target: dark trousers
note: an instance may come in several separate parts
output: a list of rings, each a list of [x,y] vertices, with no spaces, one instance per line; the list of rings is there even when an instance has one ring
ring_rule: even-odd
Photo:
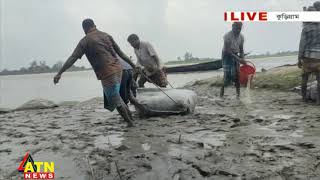
[[[224,55],[222,60],[223,62],[224,75],[223,84],[221,88],[220,95],[221,97],[224,96],[225,87],[231,85],[233,82],[236,88],[237,95],[239,98],[240,94],[240,89],[239,72],[239,68],[240,64],[239,63],[233,56],[229,55]]]
[[[303,71],[302,76],[301,91],[303,100],[306,101],[308,101],[307,92],[308,81],[310,76],[313,73],[309,72],[304,72]],[[315,72],[316,76],[317,84],[317,98],[316,100],[318,105],[320,105],[320,72]]]
[[[132,70],[123,70],[122,73],[122,78],[120,88],[120,95],[123,100],[126,103],[124,104],[128,104],[129,102],[130,90],[131,92],[132,87],[132,83],[134,83],[133,78],[133,74]]]

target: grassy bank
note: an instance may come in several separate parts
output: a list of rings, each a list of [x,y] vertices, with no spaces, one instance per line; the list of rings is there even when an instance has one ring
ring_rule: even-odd
[[[284,91],[289,90],[300,85],[301,81],[301,69],[295,66],[285,66],[281,67],[277,67],[265,72],[261,72],[256,74],[253,85],[256,88],[261,88],[278,90],[282,90]],[[192,85],[195,86],[205,85],[212,86],[221,86],[222,84],[222,76],[218,77],[216,77],[198,81],[197,81]]]

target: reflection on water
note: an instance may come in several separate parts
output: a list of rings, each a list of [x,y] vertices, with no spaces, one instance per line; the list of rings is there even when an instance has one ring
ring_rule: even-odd
[[[63,75],[59,84],[55,86],[52,79],[54,74],[21,75],[13,76],[0,76],[0,107],[14,108],[22,104],[31,99],[40,98],[52,100],[57,103],[63,101],[83,101],[95,97],[102,96],[101,83],[97,81],[93,71],[84,71],[80,72],[68,72]],[[189,82],[207,78],[214,76],[222,75],[222,69],[217,71],[203,72],[173,74],[169,74],[168,77],[169,82],[175,87],[180,87]],[[266,58],[251,60],[256,66],[259,72],[261,68],[268,69],[286,64],[291,64],[296,63],[296,56],[290,56],[288,57]],[[153,84],[147,84],[146,87],[153,87]]]

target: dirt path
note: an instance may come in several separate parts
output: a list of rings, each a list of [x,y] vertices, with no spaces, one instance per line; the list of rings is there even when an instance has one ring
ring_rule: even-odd
[[[218,98],[218,90],[212,87],[202,86],[193,87],[199,96],[199,103],[195,114],[186,116],[159,117],[142,120],[136,120],[137,127],[130,129],[125,128],[125,123],[120,123],[120,117],[113,113],[109,113],[102,109],[102,104],[99,99],[91,100],[71,107],[65,106],[52,109],[14,112],[0,115],[0,179],[17,179],[20,175],[16,170],[23,156],[29,150],[35,161],[55,161],[55,172],[57,179],[67,179],[82,180],[92,179],[91,167],[96,180],[105,179],[111,180],[120,179],[153,180],[169,180],[248,179],[282,180],[291,179],[320,179],[320,116],[319,107],[310,104],[306,105],[300,102],[299,96],[294,93],[290,93],[256,90],[251,92],[251,101],[245,95],[240,102],[233,97],[234,90],[227,90],[225,101]]]

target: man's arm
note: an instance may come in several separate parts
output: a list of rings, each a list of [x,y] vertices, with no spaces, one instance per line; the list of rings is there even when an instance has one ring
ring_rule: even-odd
[[[306,39],[305,32],[304,29],[301,34],[301,36],[299,46],[299,53],[298,57],[300,61],[302,58],[303,58],[305,50],[306,43]]]
[[[136,55],[137,58],[136,67],[142,67],[141,60],[139,57],[139,56]]]
[[[245,54],[244,56],[244,37],[242,37],[242,41],[241,41],[239,49],[240,49],[240,61],[238,61],[242,64],[246,64],[246,62],[244,58]]]
[[[149,53],[151,57],[153,57],[154,60],[158,68],[160,68],[161,64],[160,60],[156,52],[153,47],[150,43],[147,43],[147,48]]]
[[[56,84],[58,83],[60,79],[62,74],[68,69],[79,59],[83,56],[84,52],[84,48],[80,41],[70,57],[67,60],[54,78],[54,83]]]
[[[156,55],[155,55],[151,57],[155,58],[154,59],[159,69],[161,67],[160,60],[158,56]]]
[[[302,60],[304,56],[305,49],[306,43],[306,37],[304,29],[303,28],[301,35],[299,46],[298,62],[298,67],[301,68],[302,66]]]
[[[118,55],[125,61],[133,67],[131,68],[135,68],[135,64],[131,61],[129,57],[124,53],[123,52],[117,44],[112,37],[113,36],[109,36],[111,40],[112,44],[113,47]]]
[[[242,35],[241,38],[242,36],[241,40],[242,38],[240,45],[239,50],[240,48],[240,58],[243,59],[244,59],[244,38]]]

